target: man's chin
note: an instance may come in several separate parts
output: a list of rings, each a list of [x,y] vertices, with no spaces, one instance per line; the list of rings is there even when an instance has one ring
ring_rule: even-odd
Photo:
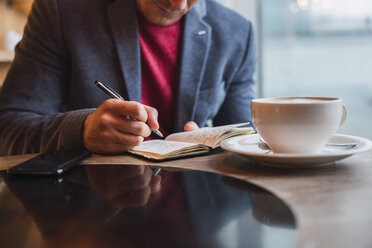
[[[153,20],[149,20],[149,21],[158,25],[165,26],[171,25],[172,24],[179,20],[182,17],[176,17],[174,18],[158,18]]]

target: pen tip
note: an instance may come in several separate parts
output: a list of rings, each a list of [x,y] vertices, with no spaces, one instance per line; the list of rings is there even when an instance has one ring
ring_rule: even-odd
[[[164,138],[163,134],[158,130],[153,130],[153,132],[159,136],[159,137]]]

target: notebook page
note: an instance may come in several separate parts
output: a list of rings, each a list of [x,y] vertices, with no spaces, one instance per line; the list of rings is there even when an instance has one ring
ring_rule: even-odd
[[[196,144],[191,143],[179,142],[160,140],[150,140],[148,141],[142,142],[140,145],[133,148],[132,151],[137,152],[148,152],[161,155],[167,154],[174,151],[182,149],[186,147],[192,146]]]
[[[237,124],[234,124],[216,127],[206,127],[198,129],[193,131],[176,133],[170,135],[165,139],[167,140],[193,143],[202,144],[212,147],[217,139],[223,134],[227,131],[233,128],[234,128],[248,124],[249,123],[241,123]]]

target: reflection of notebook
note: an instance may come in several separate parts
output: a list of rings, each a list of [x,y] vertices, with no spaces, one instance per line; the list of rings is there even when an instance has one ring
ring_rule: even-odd
[[[207,127],[188,132],[183,132],[171,134],[164,140],[150,140],[145,142],[129,151],[130,153],[144,157],[153,160],[161,160],[173,158],[178,158],[193,155],[206,153],[219,146],[222,141],[228,138],[240,135],[250,134],[255,133],[251,127],[241,127],[250,124],[248,123],[241,123],[239,124],[235,124],[216,127]]]

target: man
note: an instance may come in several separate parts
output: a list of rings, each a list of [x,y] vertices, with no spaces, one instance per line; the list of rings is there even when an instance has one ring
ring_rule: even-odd
[[[151,129],[160,129],[164,134],[205,126],[208,120],[212,120],[214,125],[243,122],[250,120],[250,101],[253,97],[253,77],[255,66],[254,38],[251,24],[243,18],[212,0],[64,0],[36,0],[25,28],[23,39],[17,47],[15,59],[4,83],[0,98],[0,151],[1,155],[40,152],[50,149],[85,149],[100,153],[120,153],[138,145],[146,137],[150,135]],[[106,83],[128,101],[110,99],[93,84],[98,80]]]

